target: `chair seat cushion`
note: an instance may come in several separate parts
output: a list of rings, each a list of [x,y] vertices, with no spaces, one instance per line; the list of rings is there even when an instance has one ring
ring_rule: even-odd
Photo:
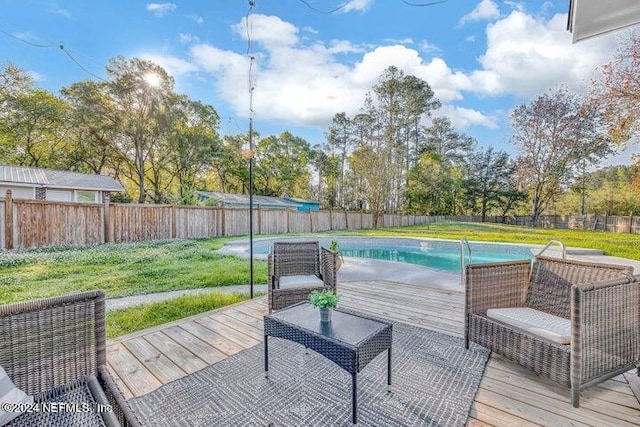
[[[20,415],[23,412],[17,410],[21,408],[19,404],[30,404],[34,401],[33,397],[28,395],[20,389],[16,387],[3,368],[0,365],[0,404],[9,403],[11,407],[6,409],[2,404],[0,410],[0,426],[3,426]]]
[[[571,340],[571,325],[570,320],[527,307],[515,307],[513,308],[505,308],[491,309],[487,310],[487,317],[500,322],[525,330],[530,333],[547,339],[560,344],[570,344]]]
[[[321,279],[314,275],[294,275],[290,276],[281,276],[279,280],[279,289],[304,288],[312,288],[323,287],[324,283]]]

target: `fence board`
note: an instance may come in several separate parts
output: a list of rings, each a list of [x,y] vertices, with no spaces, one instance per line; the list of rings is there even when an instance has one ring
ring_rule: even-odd
[[[231,236],[245,235],[249,233],[249,209],[224,208],[225,215],[224,226],[224,235]],[[257,224],[257,217],[254,210],[254,215],[253,222],[254,230],[257,234],[258,229]]]
[[[316,232],[331,231],[331,220],[330,215],[328,211],[311,211],[310,214],[312,216],[312,220],[313,228],[312,232]]]
[[[0,251],[6,248],[5,225],[5,207],[6,205],[4,200],[0,198]]]
[[[261,227],[260,234],[282,234],[287,233],[288,214],[287,211],[281,210],[265,210],[261,209],[259,212],[261,216]]]
[[[176,210],[176,238],[201,238],[221,236],[222,232],[220,226],[220,208],[215,208],[188,206],[179,206],[175,208]]]
[[[66,245],[92,246],[103,243],[104,239],[102,223],[102,205],[78,203],[55,203],[42,201],[14,200],[14,222],[13,226],[14,234],[14,248],[23,249],[47,246]]]
[[[172,226],[172,215],[171,206],[167,205],[147,205],[137,204],[133,205],[123,204],[110,204],[110,216],[111,230],[108,230],[113,242],[118,243],[159,240],[172,238],[171,234]]]

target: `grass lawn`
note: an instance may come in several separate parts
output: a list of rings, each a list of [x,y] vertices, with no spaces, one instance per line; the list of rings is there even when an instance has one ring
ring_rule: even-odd
[[[415,226],[356,231],[348,233],[353,235],[378,236],[439,238],[457,240],[465,236],[471,241],[486,241],[512,243],[545,244],[552,239],[561,240],[566,246],[599,249],[607,255],[640,260],[640,234],[627,234],[585,230],[566,230],[534,228],[488,223],[438,222],[434,224]]]
[[[196,295],[186,295],[163,301],[126,308],[108,311],[106,319],[107,338],[112,338],[180,319],[247,300],[249,296],[245,295],[212,291],[208,293]]]
[[[163,241],[147,243],[119,244],[110,244],[89,248],[58,248],[0,255],[0,303],[5,303],[61,295],[86,290],[105,289],[108,298],[165,291],[242,284],[249,283],[249,262],[245,259],[220,255],[214,252],[231,238],[212,238],[214,239]],[[255,261],[255,283],[266,283],[266,261]]]

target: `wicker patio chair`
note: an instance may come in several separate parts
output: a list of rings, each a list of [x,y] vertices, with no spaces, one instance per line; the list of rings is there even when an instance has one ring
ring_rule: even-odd
[[[82,402],[95,408],[97,403],[113,409],[100,415],[95,410],[83,411],[70,410],[64,413],[38,412],[26,412],[14,419],[8,426],[81,426],[104,425],[141,426],[107,369],[106,361],[105,310],[105,295],[103,291],[94,291],[70,295],[4,305],[0,305],[0,363],[17,388],[34,397],[35,402]]]
[[[528,261],[468,265],[466,271],[465,336],[467,349],[471,340],[551,380],[571,388],[573,406],[579,407],[579,394],[582,390],[639,366],[640,358],[640,276],[633,276],[631,267],[580,262],[537,256],[532,264]],[[557,318],[565,334],[553,334],[527,323],[512,322],[494,314],[504,314],[504,310],[521,312],[522,309],[537,316]]]
[[[308,299],[310,293],[315,290],[323,290],[330,289],[336,292],[337,254],[325,248],[321,248],[317,241],[297,242],[280,241],[273,244],[273,251],[268,256],[268,289],[269,311],[277,310]]]

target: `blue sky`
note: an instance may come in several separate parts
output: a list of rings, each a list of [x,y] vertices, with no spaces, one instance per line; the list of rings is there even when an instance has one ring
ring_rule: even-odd
[[[444,106],[438,114],[449,116],[458,129],[477,139],[480,145],[516,152],[506,141],[509,134],[508,114],[514,107],[558,84],[567,84],[573,91],[582,92],[595,67],[609,61],[621,32],[573,44],[566,28],[568,1],[546,1],[451,0],[427,7],[411,7],[401,0],[353,0],[336,13],[324,14],[311,9],[327,11],[344,4],[342,0],[256,0],[246,28],[249,1],[237,0],[151,2],[116,0],[65,1],[35,0],[0,0],[0,66],[10,62],[30,72],[41,87],[57,92],[62,87],[84,79],[95,79],[92,74],[106,78],[104,67],[113,56],[142,57],[160,63],[176,80],[176,90],[214,106],[222,117],[221,132],[234,134],[248,130],[249,68],[247,35],[251,40],[250,54],[256,58],[253,67],[255,127],[263,136],[289,130],[313,143],[323,143],[325,130],[333,114],[343,111],[350,115],[356,114],[366,93],[384,69],[392,64],[429,82]],[[62,44],[73,59],[58,47]],[[410,3],[423,3],[419,0],[406,0]]]

